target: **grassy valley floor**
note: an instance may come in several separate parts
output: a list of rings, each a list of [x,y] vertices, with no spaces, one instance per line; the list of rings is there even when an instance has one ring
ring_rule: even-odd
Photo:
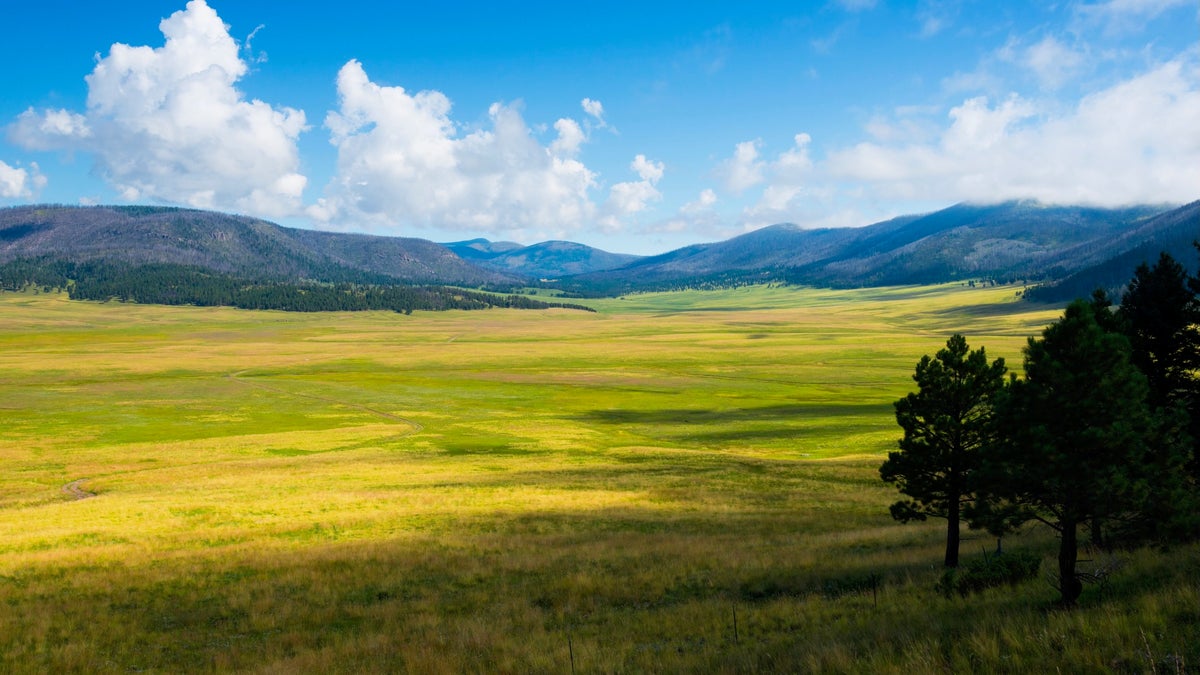
[[[940,523],[900,526],[887,515],[896,492],[879,481],[877,467],[900,435],[890,404],[911,389],[913,366],[956,331],[1018,368],[1024,342],[1061,311],[1017,301],[1013,288],[939,287],[836,291],[769,287],[647,295],[591,302],[600,312],[491,310],[475,312],[306,314],[73,302],[54,294],[0,294],[0,670],[7,672],[685,672],[1161,671],[1200,668],[1200,548],[1121,553],[1122,569],[1103,587],[1089,587],[1075,611],[1054,610],[1055,591],[1042,579],[964,599],[936,593],[944,537]],[[1051,554],[1053,538],[1032,529],[1005,545]],[[967,559],[995,543],[971,532],[962,547]]]

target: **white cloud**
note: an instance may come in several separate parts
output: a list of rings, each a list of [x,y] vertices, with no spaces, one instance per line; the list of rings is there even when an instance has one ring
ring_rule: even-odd
[[[1146,22],[1170,10],[1181,7],[1196,6],[1194,0],[1107,0],[1102,2],[1077,4],[1074,8],[1076,14],[1086,22],[1104,24],[1107,31],[1117,33],[1138,32],[1145,28]]]
[[[235,85],[249,70],[239,55],[242,46],[232,38],[218,15],[202,0],[193,0],[159,24],[166,41],[161,48],[115,44],[86,79],[89,90],[85,115],[63,110],[25,111],[8,130],[14,141],[30,149],[84,150],[94,154],[98,173],[110,182],[123,198],[131,200],[159,200],[198,207],[228,209],[275,217],[298,213],[307,179],[299,173],[298,136],[306,128],[304,112],[288,108],[277,108],[258,100],[246,100]]]
[[[612,186],[608,200],[605,205],[605,213],[600,222],[603,228],[610,231],[619,230],[624,218],[645,210],[650,202],[661,200],[662,196],[655,186],[665,173],[665,164],[648,160],[644,155],[638,154],[630,165],[630,169],[637,173],[640,181],[621,182]]]
[[[554,126],[559,138],[552,142],[550,149],[552,154],[562,156],[573,156],[577,154],[581,146],[587,139],[586,135],[577,122],[568,118],[558,119]]]
[[[809,134],[801,133],[794,136],[794,146],[788,150],[781,153],[772,165],[771,169],[776,176],[792,180],[802,180],[813,167],[813,163],[809,155],[809,146],[812,140]]]
[[[439,91],[424,91],[413,94],[398,86],[381,86],[371,81],[358,61],[349,61],[336,78],[340,107],[328,114],[325,122],[338,155],[336,175],[310,215],[327,223],[384,227],[421,227],[520,233],[534,227],[562,234],[594,220],[595,210],[588,191],[596,185],[595,174],[572,156],[584,139],[574,120],[560,120],[555,126],[559,137],[547,148],[534,138],[517,105],[493,104],[489,110],[491,126],[460,137],[450,115],[451,101]]]
[[[922,140],[937,136],[940,130],[926,120],[928,113],[919,111],[910,112],[898,107],[894,112],[895,117],[889,117],[882,115],[876,115],[869,119],[864,128],[868,135],[877,141],[886,143],[906,140],[910,142],[917,140]]]
[[[794,136],[792,147],[782,152],[771,162],[762,164],[767,183],[756,203],[744,210],[742,216],[742,224],[754,227],[792,219],[792,215],[801,209],[804,200],[820,190],[815,183],[815,166],[810,154],[811,136],[805,132]]]
[[[0,161],[0,198],[16,198],[25,199],[32,198],[46,183],[46,179],[40,172],[37,163],[31,163],[30,169],[11,166],[4,161]]]
[[[604,110],[601,101],[585,98],[581,101],[581,106],[588,115],[595,119],[597,124],[600,128],[604,128],[607,124],[604,118]]]
[[[247,54],[246,58],[252,63],[259,64],[265,63],[269,60],[267,52],[263,51],[255,53],[252,46],[252,42],[259,32],[266,28],[265,24],[260,24],[243,40],[242,48]]]
[[[1034,73],[1042,87],[1049,89],[1057,89],[1065,84],[1084,63],[1084,54],[1067,47],[1052,36],[1046,36],[1043,40],[1032,46],[1024,53],[1023,64]]]
[[[734,233],[716,208],[719,201],[718,195],[714,190],[705,188],[699,193],[696,199],[681,206],[675,216],[651,226],[651,231],[675,234],[688,232],[693,236],[702,235],[726,238]]]
[[[989,107],[986,97],[979,97],[967,100],[961,105],[950,110],[949,117],[954,121],[942,136],[942,146],[948,153],[956,155],[970,155],[995,149],[1008,138],[1010,129],[1022,120],[1036,114],[1033,105],[1014,94],[994,109]]]
[[[1014,95],[994,107],[984,98],[971,98],[949,112],[949,122],[936,141],[923,143],[865,143],[830,153],[826,168],[831,178],[862,182],[877,194],[892,198],[989,201],[1031,197],[1050,203],[1080,203],[1116,205],[1140,202],[1186,202],[1200,197],[1200,111],[1200,73],[1194,60],[1174,61],[1086,97],[1065,113],[1049,114],[1033,102]]]
[[[663,163],[650,161],[643,155],[639,153],[629,167],[638,174],[642,181],[654,184],[664,176],[665,167]]]
[[[719,200],[717,194],[711,189],[703,189],[696,200],[685,204],[680,210],[683,214],[692,214],[701,213],[712,210]]]
[[[51,150],[63,147],[72,140],[84,141],[91,138],[93,134],[86,117],[66,110],[46,110],[39,114],[31,108],[20,115],[17,122],[9,128],[9,134],[15,141],[28,149],[41,150]]]
[[[957,18],[960,8],[960,0],[922,0],[918,3],[916,17],[920,24],[920,30],[919,35],[924,38],[932,37],[952,26]]]
[[[735,147],[734,155],[720,163],[716,169],[715,174],[723,183],[726,190],[735,194],[740,194],[749,188],[763,182],[766,164],[759,157],[760,140],[740,142]]]

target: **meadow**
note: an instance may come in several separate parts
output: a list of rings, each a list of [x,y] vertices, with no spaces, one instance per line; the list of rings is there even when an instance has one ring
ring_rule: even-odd
[[[1122,569],[1105,586],[1088,587],[1077,610],[1054,609],[1055,590],[1042,579],[961,599],[938,594],[943,524],[900,525],[887,514],[896,492],[878,479],[878,466],[899,436],[891,403],[912,389],[913,366],[957,331],[1018,369],[1024,340],[1060,314],[1060,308],[1020,302],[1013,289],[940,286],[835,291],[780,287],[639,295],[588,302],[598,310],[306,314],[69,301],[57,293],[0,295],[0,672],[408,672],[421,673],[1106,671],[1173,672],[1200,667],[1200,548],[1121,552]],[[1030,529],[1004,545],[1053,555],[1052,536]],[[964,559],[995,547],[995,540],[974,531],[964,537]]]

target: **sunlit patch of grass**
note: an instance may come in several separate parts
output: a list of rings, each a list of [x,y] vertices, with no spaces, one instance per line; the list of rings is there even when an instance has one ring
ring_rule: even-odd
[[[0,295],[0,607],[0,671],[543,672],[577,672],[913,671],[1168,670],[1180,659],[1200,664],[1196,549],[1132,554],[1126,570],[1103,589],[1089,589],[1076,612],[1047,612],[1055,592],[1040,580],[964,600],[937,594],[943,524],[899,526],[886,513],[896,493],[877,479],[877,466],[897,437],[890,403],[910,389],[913,365],[957,330],[1015,365],[1025,340],[1058,311],[1016,302],[1013,288],[941,287],[838,291],[758,287],[708,293],[651,294],[593,302],[602,311],[303,314],[68,302],[58,295]],[[1050,553],[1055,542],[1033,532],[1005,544]],[[973,531],[964,536],[964,556],[995,547],[992,539]],[[91,497],[77,499],[62,488],[79,479]]]

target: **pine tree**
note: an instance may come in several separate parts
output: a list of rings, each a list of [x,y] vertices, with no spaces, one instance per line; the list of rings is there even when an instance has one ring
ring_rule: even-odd
[[[1191,406],[1197,395],[1197,379],[1194,373],[1200,366],[1200,305],[1193,290],[1189,289],[1189,279],[1184,267],[1164,251],[1153,268],[1144,263],[1138,267],[1123,297],[1119,311],[1133,350],[1133,361],[1147,377],[1152,405],[1157,408],[1180,404]]]
[[[1079,299],[1068,307],[1061,319],[1044,330],[1041,338],[1031,338],[1025,350],[1024,379],[1014,379],[996,401],[997,442],[985,449],[975,482],[980,507],[971,514],[972,524],[985,524],[996,532],[1026,520],[1041,521],[1060,534],[1058,562],[1061,598],[1064,604],[1074,604],[1082,589],[1076,570],[1079,527],[1100,520],[1119,517],[1142,509],[1150,477],[1145,467],[1148,445],[1154,430],[1148,405],[1146,379],[1132,363],[1127,339],[1098,325],[1094,305]]]
[[[932,516],[947,519],[947,536],[944,563],[946,567],[957,567],[962,509],[973,497],[968,486],[970,475],[977,465],[979,449],[991,441],[991,398],[1003,387],[1006,368],[1002,358],[988,364],[984,347],[971,352],[963,335],[954,334],[934,357],[924,356],[917,365],[913,378],[919,389],[894,403],[896,418],[904,433],[897,452],[891,452],[880,468],[881,479],[894,484],[910,498],[891,505],[891,515],[900,522],[923,521]]]
[[[1153,409],[1160,433],[1148,464],[1161,467],[1162,476],[1145,510],[1145,517],[1129,531],[1139,538],[1152,537],[1167,540],[1200,536],[1200,516],[1196,508],[1200,500],[1200,463],[1196,462],[1197,443],[1200,439],[1200,382],[1194,373],[1200,366],[1200,304],[1197,298],[1200,282],[1188,276],[1183,266],[1164,251],[1153,268],[1143,263],[1138,267],[1123,297],[1119,311],[1123,332],[1130,338],[1133,363],[1146,375],[1150,389],[1149,402]],[[1190,487],[1180,474],[1190,474]]]

